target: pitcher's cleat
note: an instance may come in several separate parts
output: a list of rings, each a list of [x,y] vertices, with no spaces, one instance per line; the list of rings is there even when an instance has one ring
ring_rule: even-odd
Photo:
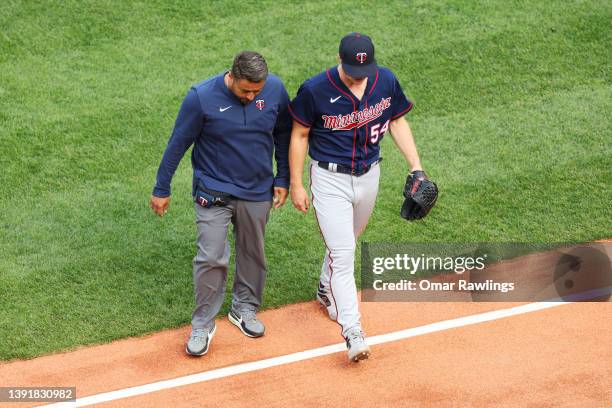
[[[368,359],[370,354],[370,349],[365,340],[363,333],[359,327],[350,330],[345,338],[348,350],[348,357],[350,361],[357,362],[361,360]]]

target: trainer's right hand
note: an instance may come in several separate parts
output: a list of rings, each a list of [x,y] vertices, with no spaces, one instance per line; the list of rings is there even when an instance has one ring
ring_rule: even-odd
[[[292,186],[290,190],[291,194],[291,199],[293,204],[295,208],[304,213],[308,213],[307,212],[310,206],[309,198],[307,193],[303,186],[298,186],[296,187]]]
[[[169,204],[171,199],[170,196],[166,197],[157,197],[152,194],[150,201],[150,207],[158,216],[163,217],[167,213]]]

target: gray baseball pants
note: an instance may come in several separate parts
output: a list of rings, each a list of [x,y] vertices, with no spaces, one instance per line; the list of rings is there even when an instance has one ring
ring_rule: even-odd
[[[375,204],[379,184],[380,168],[376,163],[367,174],[358,177],[346,174],[336,173],[318,167],[317,162],[313,160],[310,166],[310,176],[313,208],[326,248],[320,276],[320,281],[324,287],[329,289],[330,299],[337,312],[337,321],[342,327],[342,335],[346,337],[350,330],[361,325],[354,271],[355,253],[357,240],[366,227]]]
[[[247,309],[256,310],[261,304],[266,275],[266,265],[264,249],[265,226],[268,220],[272,201],[256,202],[232,199],[227,206],[206,208],[195,203],[198,251],[193,260],[193,278],[196,305],[192,315],[192,328],[212,328],[216,316],[219,312],[223,303],[228,272],[230,253],[228,231],[230,221],[233,225],[233,232],[235,240],[235,271],[233,289],[232,308],[239,311]]]

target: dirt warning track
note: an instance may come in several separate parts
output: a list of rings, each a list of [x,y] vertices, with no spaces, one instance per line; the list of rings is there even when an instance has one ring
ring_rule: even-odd
[[[185,406],[238,407],[246,404],[257,406],[424,406],[581,406],[609,407],[612,403],[612,313],[611,303],[556,303],[553,307],[503,316],[502,311],[524,306],[513,303],[363,303],[361,307],[368,338],[382,341],[372,346],[372,359],[356,364],[348,362],[341,341],[339,326],[329,320],[316,302],[307,302],[261,313],[260,317],[266,323],[267,333],[262,339],[251,339],[244,336],[224,318],[218,320],[218,329],[208,355],[198,358],[185,356],[183,349],[189,327],[25,361],[15,361],[0,365],[0,376],[4,386],[76,386],[79,402],[87,401],[87,397],[180,378],[242,367],[247,363],[254,366],[254,370],[160,390],[153,387],[144,394],[107,401],[91,399],[100,406]],[[265,368],[258,367],[259,362],[312,351],[302,359]],[[395,339],[384,336],[405,329],[412,330],[407,338]],[[431,328],[422,334],[414,331],[425,326]],[[478,321],[483,314],[492,318],[487,321]],[[19,407],[45,405],[20,403]],[[317,356],[316,350],[324,350],[326,354]]]

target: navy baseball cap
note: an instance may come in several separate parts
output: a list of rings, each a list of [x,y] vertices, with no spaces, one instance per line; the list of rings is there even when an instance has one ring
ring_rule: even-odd
[[[360,33],[353,32],[342,38],[339,48],[339,53],[343,70],[350,76],[356,78],[362,78],[374,75],[377,69],[377,64],[375,58],[375,51],[373,43],[369,37]]]

